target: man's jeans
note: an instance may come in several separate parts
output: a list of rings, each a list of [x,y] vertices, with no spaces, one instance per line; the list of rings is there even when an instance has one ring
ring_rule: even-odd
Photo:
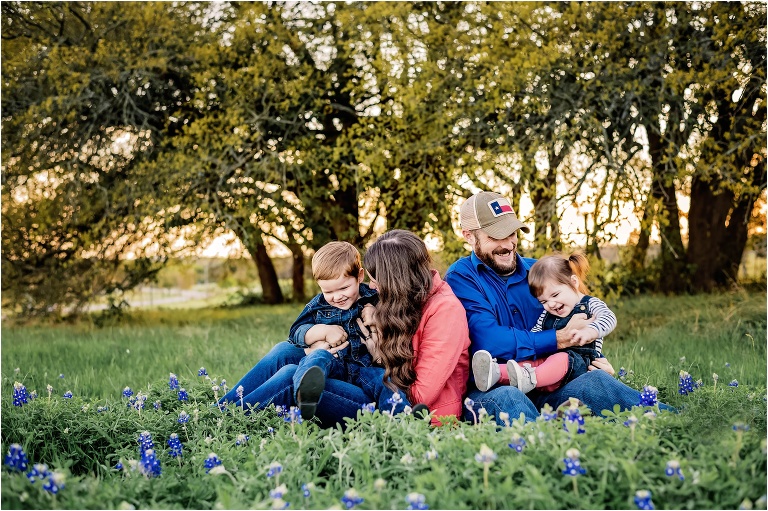
[[[603,370],[592,370],[550,393],[533,391],[527,395],[514,386],[498,386],[485,393],[470,385],[468,397],[473,400],[475,413],[481,407],[494,417],[498,425],[503,426],[504,422],[499,419],[499,412],[505,412],[509,414],[510,419],[517,419],[523,412],[526,422],[534,421],[540,415],[539,410],[547,403],[555,409],[571,397],[579,399],[596,415],[602,416],[602,410],[612,410],[617,403],[623,411],[640,404],[640,392],[625,385]],[[474,421],[472,413],[464,408],[464,420]],[[659,409],[675,411],[675,409],[663,403],[659,403]]]

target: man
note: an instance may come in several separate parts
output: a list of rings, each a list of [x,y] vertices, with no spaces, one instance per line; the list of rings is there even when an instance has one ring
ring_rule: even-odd
[[[462,205],[460,218],[462,234],[474,252],[456,261],[447,271],[445,279],[466,309],[471,341],[470,351],[487,350],[503,364],[506,360],[535,359],[578,344],[572,340],[573,332],[589,324],[584,314],[573,317],[566,327],[560,330],[531,331],[544,307],[530,294],[527,281],[528,271],[536,260],[522,257],[517,253],[518,230],[530,231],[516,216],[508,200],[498,193],[483,191],[472,196]],[[626,409],[639,404],[639,392],[612,378],[613,368],[606,358],[594,360],[588,373],[551,392],[535,390],[526,395],[517,388],[509,385],[498,385],[485,392],[479,391],[472,380],[468,386],[468,397],[494,417],[499,425],[504,425],[499,418],[499,412],[507,412],[512,419],[523,413],[527,421],[534,421],[543,405],[548,404],[555,409],[571,397],[579,399],[597,414],[606,409],[612,410],[615,403]],[[471,420],[472,413],[465,409],[465,419]]]

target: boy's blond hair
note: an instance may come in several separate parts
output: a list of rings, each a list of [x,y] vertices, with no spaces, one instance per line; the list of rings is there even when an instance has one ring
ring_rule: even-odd
[[[361,258],[359,252],[352,244],[342,241],[336,241],[328,243],[320,248],[314,255],[312,259],[312,271],[314,280],[332,280],[346,276],[358,277],[361,267]]]

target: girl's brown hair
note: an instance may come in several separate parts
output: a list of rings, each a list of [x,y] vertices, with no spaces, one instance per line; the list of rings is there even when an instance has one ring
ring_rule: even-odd
[[[328,243],[317,250],[312,259],[312,272],[315,280],[334,280],[338,278],[350,276],[357,277],[361,268],[361,260],[359,252],[354,246],[347,242],[339,241],[334,241]]]
[[[571,279],[571,275],[576,275],[579,280],[579,286],[577,290],[584,294],[590,294],[585,284],[585,280],[589,272],[589,262],[584,254],[580,252],[575,252],[567,256],[563,254],[554,254],[545,256],[539,259],[531,268],[528,274],[528,282],[530,291],[533,297],[538,297],[543,293],[546,283],[553,281],[573,287]]]
[[[385,384],[388,378],[410,398],[410,388],[417,378],[413,365],[414,354],[412,340],[420,323],[423,307],[430,295],[432,287],[431,258],[423,241],[411,232],[403,230],[391,230],[379,237],[368,249],[364,257],[365,268],[376,283],[379,295],[379,302],[376,308],[375,321],[379,329],[380,349],[385,370],[384,378]]]

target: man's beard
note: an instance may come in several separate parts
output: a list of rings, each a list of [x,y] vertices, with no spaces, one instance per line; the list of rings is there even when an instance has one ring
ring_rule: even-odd
[[[493,258],[493,253],[489,253],[482,251],[478,240],[473,248],[473,249],[478,258],[495,272],[499,275],[504,276],[511,275],[516,269],[516,250],[512,250],[513,258],[511,264],[502,266],[497,263]],[[495,252],[505,252],[505,250],[500,249],[496,249]]]

